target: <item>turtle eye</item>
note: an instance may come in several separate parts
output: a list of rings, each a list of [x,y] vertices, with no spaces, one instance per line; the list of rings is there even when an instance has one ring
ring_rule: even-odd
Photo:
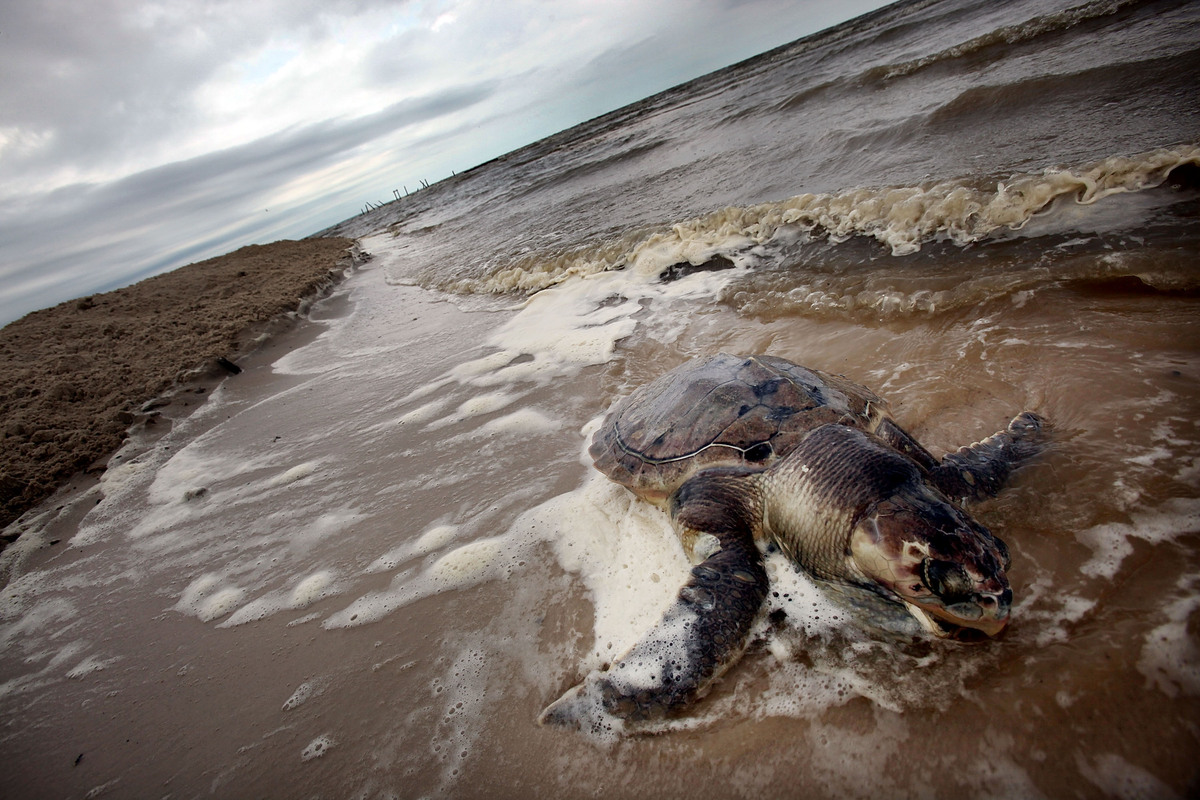
[[[945,602],[952,603],[968,598],[972,593],[972,583],[965,570],[960,565],[953,562],[933,559],[925,559],[922,564],[922,571],[925,583],[931,591]]]

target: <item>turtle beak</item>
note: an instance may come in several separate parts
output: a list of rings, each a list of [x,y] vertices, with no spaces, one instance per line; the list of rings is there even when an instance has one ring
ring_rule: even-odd
[[[1003,591],[996,593],[981,593],[974,598],[974,606],[982,611],[981,616],[972,626],[990,636],[995,636],[999,634],[1007,627],[1010,617],[1010,610],[1012,598],[1012,591],[1007,586]],[[956,610],[952,606],[950,611]]]
[[[958,631],[965,629],[975,630],[989,637],[996,637],[1009,625],[1012,591],[1007,587],[1000,592],[975,594],[968,599],[949,605],[942,605],[935,602],[920,603],[909,600],[906,604],[913,615],[929,630],[936,635],[945,638],[959,638]]]

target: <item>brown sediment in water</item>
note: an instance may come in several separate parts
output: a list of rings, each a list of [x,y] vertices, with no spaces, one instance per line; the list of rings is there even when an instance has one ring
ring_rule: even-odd
[[[73,475],[91,468],[119,447],[132,423],[154,419],[148,404],[176,386],[213,374],[237,370],[231,361],[255,348],[265,327],[332,286],[349,261],[353,239],[315,238],[248,246],[228,254],[189,265],[115,291],[93,295],[31,313],[0,330],[0,529],[45,499]]]

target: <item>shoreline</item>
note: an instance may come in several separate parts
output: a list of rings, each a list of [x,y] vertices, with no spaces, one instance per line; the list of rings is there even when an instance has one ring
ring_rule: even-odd
[[[29,314],[0,329],[0,489],[0,550],[20,536],[18,520],[80,476],[98,475],[135,429],[156,425],[170,399],[186,392],[206,393],[210,385],[239,370],[235,361],[252,354],[341,281],[346,270],[365,259],[352,238],[312,238],[247,246],[227,254],[188,265],[117,290],[76,299]]]

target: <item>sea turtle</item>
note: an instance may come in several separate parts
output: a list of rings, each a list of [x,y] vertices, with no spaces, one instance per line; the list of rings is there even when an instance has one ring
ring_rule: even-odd
[[[1006,545],[964,511],[962,503],[995,495],[1016,466],[1039,451],[1044,440],[1044,420],[1029,411],[1018,415],[1000,432],[938,460],[898,426],[880,397],[850,380],[769,355],[741,356],[722,354],[689,361],[639,389],[614,406],[595,435],[589,451],[598,470],[669,513],[695,568],[660,622],[609,668],[595,671],[542,712],[540,722],[576,725],[605,716],[634,721],[658,717],[698,699],[741,656],[769,587],[760,547],[772,543],[817,580],[856,587],[906,609],[934,636],[956,636],[966,631],[996,635],[1007,625],[1012,596],[1006,573],[1010,559]]]

